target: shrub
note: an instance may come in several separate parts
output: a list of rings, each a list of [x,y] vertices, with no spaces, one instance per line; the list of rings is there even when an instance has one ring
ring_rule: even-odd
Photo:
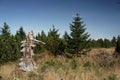
[[[2,76],[0,76],[0,80],[4,80]]]
[[[84,63],[83,66],[84,67],[88,69],[90,69],[94,64],[88,61]]]
[[[79,64],[79,62],[77,61],[78,60],[72,59],[71,64],[71,68],[74,69],[78,68]]]
[[[109,75],[106,79],[103,80],[118,80],[117,75],[113,74]]]
[[[36,78],[36,74],[35,73],[31,71],[30,73],[29,71],[28,78],[29,76],[29,80],[35,80]]]

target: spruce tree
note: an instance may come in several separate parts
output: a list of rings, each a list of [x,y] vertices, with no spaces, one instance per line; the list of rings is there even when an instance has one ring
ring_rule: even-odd
[[[111,43],[109,39],[104,39],[104,46],[102,47],[106,48],[110,48],[111,47]]]
[[[115,51],[118,53],[120,53],[120,37],[119,35],[117,39]]]
[[[51,29],[49,30],[47,39],[48,41],[47,42],[47,46],[46,47],[48,51],[49,51],[54,55],[58,54],[57,53],[58,43],[59,38],[58,29],[55,29],[54,25],[53,24],[53,29]]]
[[[111,47],[115,47],[116,45],[116,37],[113,36],[112,40],[111,41]]]
[[[43,42],[46,42],[46,35],[44,31],[42,29],[41,33],[40,38]]]
[[[15,36],[20,38],[20,40],[24,40],[26,37],[25,30],[24,32],[23,27],[20,27],[18,31],[17,31]]]
[[[41,34],[39,33],[37,34],[36,39],[42,41],[46,43],[47,41],[47,37],[44,31],[42,29]],[[40,44],[36,44],[35,51],[34,49],[35,53],[40,53],[46,50],[45,47],[46,46],[41,44],[40,46]]]
[[[13,61],[17,60],[20,55],[18,47],[20,46],[17,45],[18,43],[13,35],[11,35],[9,25],[8,26],[5,22],[4,24],[0,31],[1,35],[0,36],[0,64],[7,63],[5,62]]]
[[[82,19],[79,14],[76,14],[76,18],[75,16],[73,23],[72,21],[72,24],[70,24],[70,28],[71,32],[69,36],[68,37],[67,44],[68,44],[67,48],[69,49],[67,49],[69,53],[81,55],[81,54],[86,52],[83,52],[89,50],[87,49],[89,46],[89,34],[86,32],[84,31],[86,30],[85,25],[82,20]]]
[[[11,37],[9,27],[5,21],[4,24],[0,31],[1,33],[1,42],[0,40],[1,44],[0,52],[1,56],[0,60],[1,62],[0,63],[4,63],[10,61],[11,57],[11,53],[9,52],[11,52],[10,48],[11,50],[10,43]]]
[[[67,52],[67,48],[70,46],[68,45],[70,37],[69,36],[67,32],[65,30],[65,32],[63,36],[64,41],[65,45],[65,49]]]
[[[20,26],[19,30],[16,31],[15,38],[16,44],[16,48],[19,54],[20,54],[21,46],[20,48],[21,44],[21,41],[25,39],[26,38],[26,34],[22,26],[21,28]],[[20,58],[22,55],[19,55]]]
[[[60,35],[58,33],[59,30],[57,29],[55,29],[54,25],[52,30],[51,28],[48,33],[46,45],[47,50],[51,52],[51,54],[55,55],[53,56],[62,55],[63,53],[65,48],[64,43],[64,41],[59,37]]]
[[[63,36],[64,40],[67,42],[69,38],[69,36],[67,32],[65,31],[64,35]]]
[[[6,38],[10,36],[10,32],[9,27],[5,21],[4,24],[0,31],[1,32],[1,36],[7,37]]]
[[[91,42],[91,47],[93,48],[98,47],[97,41],[94,39],[93,39],[89,42]]]
[[[1,31],[0,42],[0,63],[2,64],[10,61],[14,61],[17,60],[17,59],[19,56],[17,45],[16,46],[17,43],[14,36],[12,35],[11,35],[9,27],[5,22],[4,24],[0,31]]]
[[[104,40],[101,38],[97,40],[97,45],[96,46],[100,48],[103,48],[104,46]]]

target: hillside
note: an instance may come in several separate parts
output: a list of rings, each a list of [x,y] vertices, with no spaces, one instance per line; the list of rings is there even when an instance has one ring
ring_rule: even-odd
[[[0,67],[0,80],[13,80],[13,78],[20,78],[17,80],[119,80],[120,78],[120,73],[119,75],[120,69],[120,64],[119,66],[120,59],[118,58],[114,58],[111,54],[110,52],[112,52],[113,54],[114,48],[104,49],[98,48],[100,49],[92,49],[91,52],[92,56],[85,56],[70,58],[66,58],[63,56],[54,57],[47,54],[47,52],[43,53],[39,55],[37,55],[34,58],[37,63],[37,69],[35,71],[31,72],[24,72],[20,70],[19,69],[18,65],[19,61],[18,62],[14,62],[8,63]],[[104,51],[102,52],[103,53],[97,51]],[[101,53],[102,54],[95,54],[97,53]],[[94,56],[92,53],[95,53]]]

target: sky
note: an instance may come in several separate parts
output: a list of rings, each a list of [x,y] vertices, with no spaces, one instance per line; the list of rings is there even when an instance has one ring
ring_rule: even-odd
[[[110,39],[114,36],[116,36],[120,35],[120,4],[116,4],[116,2],[120,2],[120,0],[0,0],[0,27],[3,27],[4,22],[5,22],[9,25],[11,33],[14,34],[15,34],[18,29],[22,26],[25,32],[27,33],[32,30],[34,31],[35,35],[36,35],[42,31],[40,30],[44,30],[46,33],[47,34],[53,24],[57,30],[58,28],[59,30],[58,34],[59,33],[62,37],[63,35],[66,30],[69,34],[70,33],[70,29],[69,27],[70,25],[73,21],[73,19],[78,12],[82,18],[83,23],[84,22],[86,30],[90,35],[90,38],[96,39],[101,38],[106,38]]]

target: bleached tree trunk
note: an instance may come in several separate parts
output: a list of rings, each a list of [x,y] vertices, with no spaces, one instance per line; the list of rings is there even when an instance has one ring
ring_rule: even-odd
[[[32,31],[30,32],[29,32],[27,37],[24,41],[20,42],[22,43],[21,48],[22,46],[22,50],[21,51],[23,55],[21,59],[20,58],[21,62],[19,64],[21,70],[26,71],[31,71],[35,69],[36,69],[36,64],[33,59],[32,56],[34,55],[33,48],[35,47],[35,43],[39,43],[40,42],[44,44],[46,43],[43,42],[35,39],[33,35],[33,31]]]

